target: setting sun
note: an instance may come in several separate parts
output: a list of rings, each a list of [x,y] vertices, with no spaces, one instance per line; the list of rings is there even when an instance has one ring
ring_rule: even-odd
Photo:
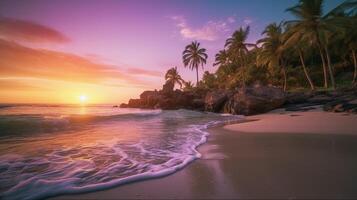
[[[80,95],[79,98],[80,102],[83,103],[87,102],[88,98],[86,95]]]

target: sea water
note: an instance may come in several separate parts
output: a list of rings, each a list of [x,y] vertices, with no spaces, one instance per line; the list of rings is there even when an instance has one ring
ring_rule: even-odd
[[[108,105],[83,106],[65,105],[0,105],[0,199],[40,199],[57,195],[79,193],[100,190],[135,181],[167,175],[182,168],[190,162],[200,157],[200,153],[196,151],[197,146],[205,142],[207,134],[206,129],[211,126],[239,121],[241,117],[237,116],[182,110],[167,111],[114,108]]]

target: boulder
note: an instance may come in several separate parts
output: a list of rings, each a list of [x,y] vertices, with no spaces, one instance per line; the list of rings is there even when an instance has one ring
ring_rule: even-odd
[[[155,106],[159,101],[162,97],[162,96],[159,92],[155,90],[156,91],[145,91],[140,95],[140,99],[142,100],[143,107],[148,108],[154,108]]]
[[[159,109],[168,110],[178,109],[177,103],[176,105],[175,102],[172,98],[163,98],[161,99],[160,99],[158,103],[154,106],[155,109]]]
[[[281,89],[273,87],[267,87],[264,86],[260,87],[256,87],[242,88],[237,91],[225,104],[223,110],[225,112],[233,114],[251,115],[255,114],[264,113],[280,107],[284,104],[285,100],[285,93]]]
[[[128,104],[124,103],[122,103],[121,105],[120,103],[120,108],[128,108],[129,107]]]
[[[306,93],[302,92],[295,92],[293,93],[288,93],[286,96],[286,101],[285,103],[289,105],[290,104],[295,104],[306,103],[309,97],[310,99],[311,95],[311,94]]]
[[[197,98],[192,100],[191,109],[196,110],[203,111],[205,106],[205,102],[203,98]]]
[[[211,112],[220,112],[222,109],[224,105],[230,96],[231,96],[232,92],[225,90],[218,90],[216,91],[208,92],[205,97],[204,103],[205,105],[205,110]]]
[[[130,99],[128,103],[128,107],[133,108],[143,108],[144,106],[143,101],[140,99]]]
[[[170,81],[167,81],[163,86],[162,90],[160,91],[165,95],[170,95],[173,91],[174,87],[174,83]]]
[[[159,94],[160,93],[156,90],[152,91],[145,91],[140,94],[140,99],[145,99],[149,97],[150,96],[154,96]]]

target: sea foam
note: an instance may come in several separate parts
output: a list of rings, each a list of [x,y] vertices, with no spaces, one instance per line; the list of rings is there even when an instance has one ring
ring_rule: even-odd
[[[40,199],[59,195],[79,193],[101,190],[136,181],[165,176],[175,172],[202,155],[195,149],[207,140],[208,133],[206,129],[210,127],[241,120],[240,116],[221,116],[217,114],[182,110],[175,111],[160,111],[128,113],[96,116],[90,115],[81,117],[72,115],[66,118],[71,128],[43,134],[0,138],[0,196],[4,199]],[[73,123],[81,124],[73,129]]]

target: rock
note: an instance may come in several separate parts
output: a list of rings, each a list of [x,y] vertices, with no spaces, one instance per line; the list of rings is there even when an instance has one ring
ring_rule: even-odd
[[[192,100],[192,104],[191,105],[192,109],[197,110],[203,111],[205,106],[205,102],[204,99],[200,98],[197,98]]]
[[[224,90],[217,90],[219,91],[215,91],[209,92],[206,94],[204,102],[205,106],[205,110],[211,112],[220,112],[222,109],[224,105],[230,96],[231,96],[232,92]]]
[[[311,95],[311,94],[301,92],[298,92],[294,93],[288,93],[286,96],[286,100],[285,104],[295,104],[306,103],[309,97],[310,99]]]
[[[344,111],[343,104],[338,104],[333,107],[332,112],[343,112]]]
[[[120,108],[128,108],[128,104],[124,103],[122,103],[121,105],[120,103]]]
[[[157,109],[158,108],[162,109],[167,110],[177,109],[178,108],[176,104],[175,105],[175,101],[171,98],[163,98],[165,99],[160,99],[159,102],[153,107]]]
[[[168,95],[172,93],[174,88],[174,84],[170,81],[169,81],[164,84],[161,92],[165,95]]]
[[[144,106],[143,101],[140,99],[130,99],[128,103],[128,107],[133,108],[143,108]]]
[[[251,115],[256,114],[267,112],[280,107],[285,103],[285,94],[281,89],[272,87],[259,87],[255,88],[242,88],[230,98],[229,99],[224,106],[224,112],[227,112],[233,114]]]
[[[333,111],[335,107],[339,104],[342,104],[346,102],[343,100],[334,100],[336,101],[332,101],[327,103],[323,105],[323,110],[326,111]]]
[[[317,95],[313,97],[307,100],[309,101],[307,102],[319,104],[321,105],[325,104],[334,100],[334,98],[329,96],[323,95]]]
[[[150,96],[160,95],[158,94],[160,93],[156,90],[152,91],[144,91],[144,92],[140,94],[140,99],[145,99],[149,97]]]

